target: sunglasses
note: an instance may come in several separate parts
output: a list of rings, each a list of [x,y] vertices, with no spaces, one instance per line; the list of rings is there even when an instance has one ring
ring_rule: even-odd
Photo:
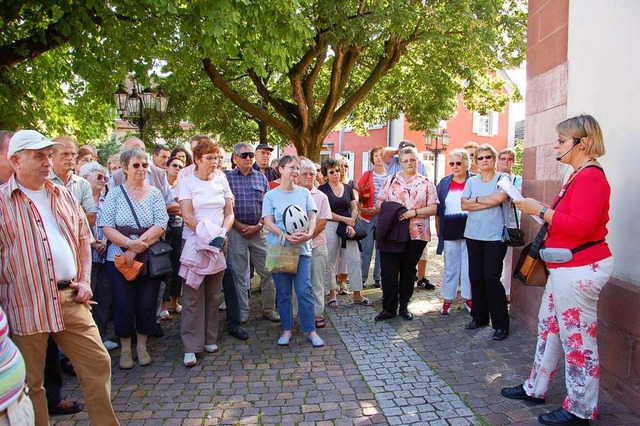
[[[252,152],[245,152],[243,153],[237,154],[237,156],[243,159],[251,158],[252,160],[255,156],[256,155]]]
[[[462,162],[458,161],[456,162],[450,162],[448,163],[450,167],[457,166],[461,166],[462,164]]]
[[[135,163],[130,165],[132,166],[130,167],[134,167],[132,168],[137,169],[141,167],[141,166],[145,169],[147,169],[149,167],[149,163]]]
[[[105,175],[103,174],[97,174],[96,177],[97,180],[101,181],[105,180]]]
[[[183,166],[176,163],[174,163],[170,165],[171,167],[181,169],[179,170],[183,169]]]
[[[327,173],[328,175],[332,175],[340,172],[337,170],[328,170]]]
[[[487,156],[483,156],[477,157],[478,162],[479,161],[482,161],[486,159],[489,160],[493,158],[493,156],[491,155],[485,155]]]

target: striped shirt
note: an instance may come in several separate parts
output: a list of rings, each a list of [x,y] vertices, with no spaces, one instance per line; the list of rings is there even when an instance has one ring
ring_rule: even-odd
[[[14,174],[7,183],[0,187],[0,262],[2,266],[0,273],[0,303],[6,311],[12,333],[19,335],[29,335],[46,332],[58,332],[64,329],[52,252],[42,220],[40,215],[33,202],[19,189]],[[67,189],[47,181],[45,186],[52,211],[55,215],[61,234],[70,246],[78,272],[82,270],[80,262],[80,252],[81,242],[88,245],[94,241],[85,215],[77,200]]]
[[[4,411],[13,403],[19,399],[22,394],[25,385],[26,371],[24,360],[17,347],[9,337],[9,329],[7,320],[4,311],[0,307],[0,411]]]

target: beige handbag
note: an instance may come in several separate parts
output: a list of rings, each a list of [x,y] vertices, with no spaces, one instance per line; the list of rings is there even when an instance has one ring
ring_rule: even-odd
[[[296,274],[301,250],[299,247],[294,247],[286,246],[287,243],[284,232],[279,238],[278,244],[268,245],[265,265],[265,269],[269,272],[274,273],[279,273]]]

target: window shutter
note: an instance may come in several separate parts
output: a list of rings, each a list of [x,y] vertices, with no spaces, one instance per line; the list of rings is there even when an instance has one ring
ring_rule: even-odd
[[[498,135],[499,129],[499,115],[496,111],[492,111],[490,112],[491,126],[491,134],[494,136]]]
[[[472,115],[472,132],[478,134],[479,130],[479,118],[480,116],[478,112],[473,112]]]

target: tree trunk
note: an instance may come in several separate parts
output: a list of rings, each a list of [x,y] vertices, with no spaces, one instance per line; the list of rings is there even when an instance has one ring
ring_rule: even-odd
[[[259,143],[262,144],[268,144],[268,126],[261,121],[258,121],[259,131]]]
[[[305,135],[301,135],[295,140],[293,142],[299,156],[303,156],[314,162],[320,162],[320,154],[324,138],[320,139],[318,135],[310,134]]]

